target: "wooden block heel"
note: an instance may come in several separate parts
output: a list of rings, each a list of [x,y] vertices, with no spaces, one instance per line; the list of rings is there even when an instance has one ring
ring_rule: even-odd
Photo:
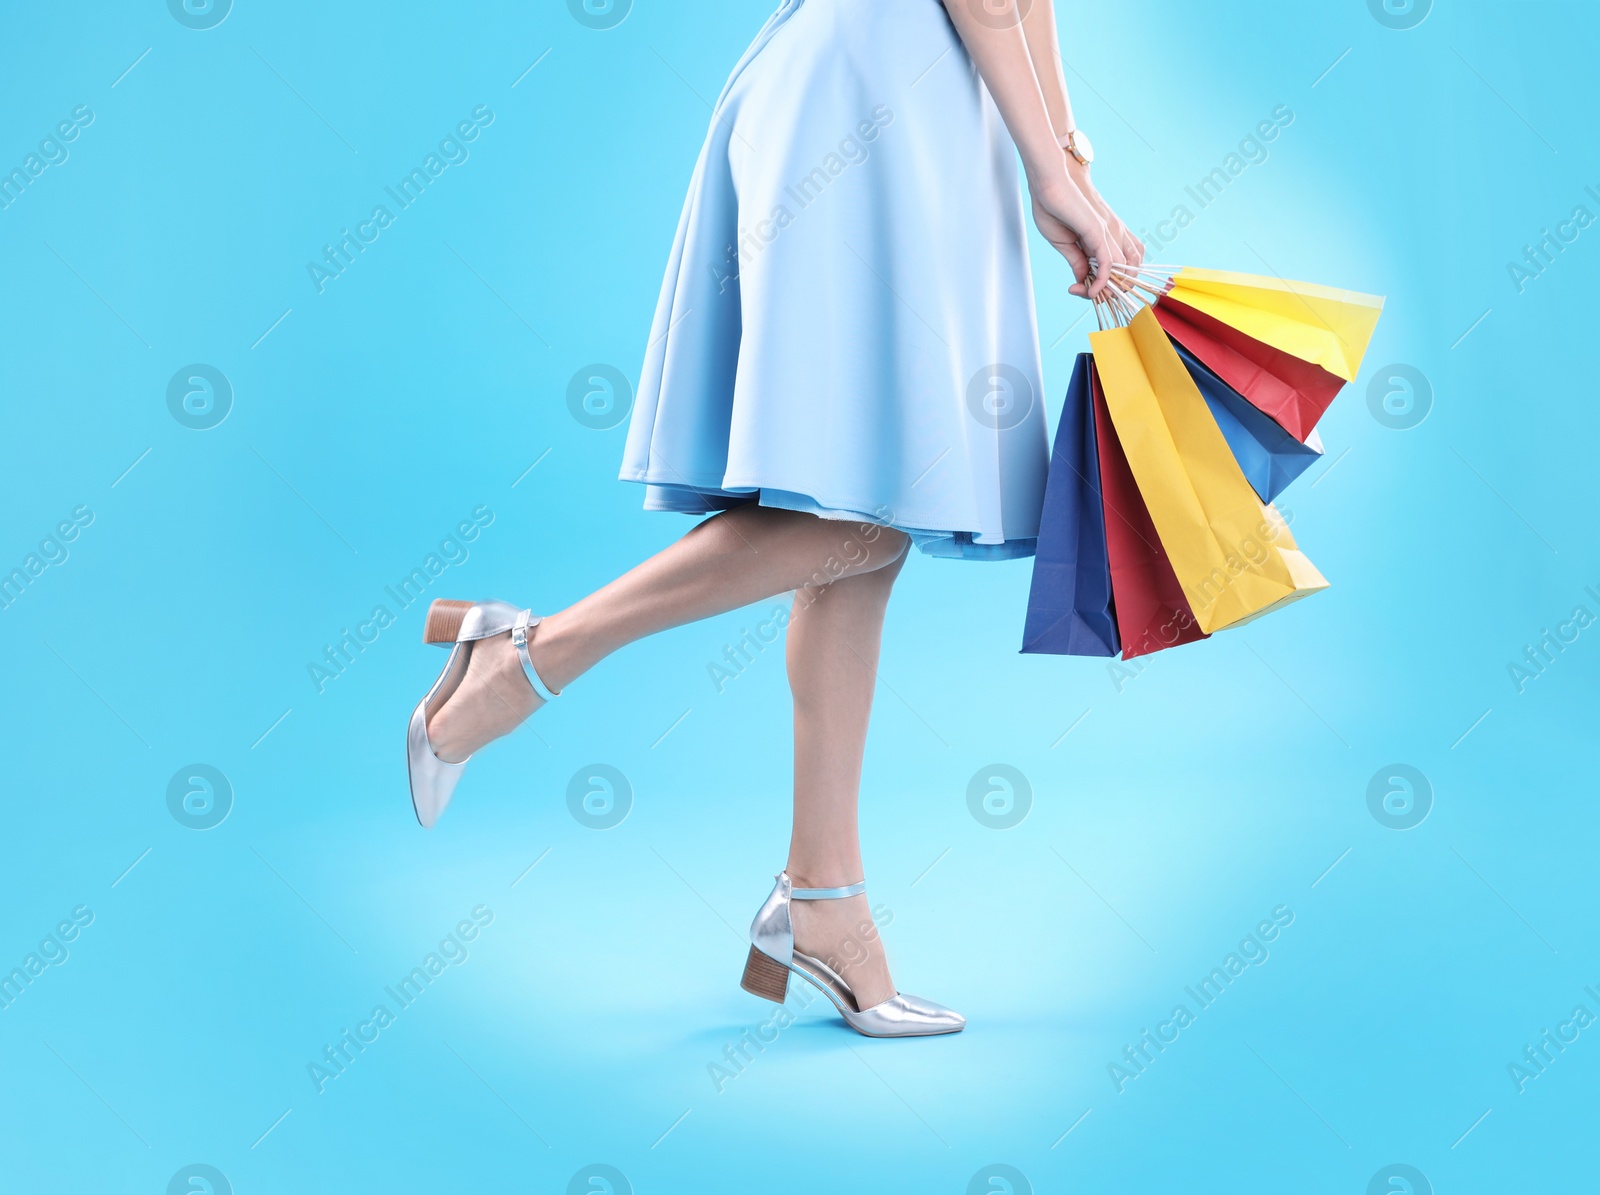
[[[424,642],[428,644],[449,644],[455,642],[466,614],[473,606],[474,602],[438,599],[432,602],[429,608],[424,630]]]
[[[781,1004],[785,1001],[789,976],[789,969],[752,945],[740,984],[746,991],[773,1002]]]

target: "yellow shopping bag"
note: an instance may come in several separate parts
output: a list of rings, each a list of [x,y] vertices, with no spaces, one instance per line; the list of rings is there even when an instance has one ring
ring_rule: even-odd
[[[1238,625],[1325,587],[1329,584],[1300,551],[1276,507],[1261,502],[1244,476],[1205,401],[1149,307],[1135,314],[1128,325],[1089,334],[1110,416],[1159,537],[1201,629],[1208,633]]]
[[[1300,359],[1316,364],[1346,381],[1354,381],[1383,307],[1384,298],[1336,288],[1240,273],[1184,267],[1172,278],[1171,299],[1202,311],[1246,335]]]

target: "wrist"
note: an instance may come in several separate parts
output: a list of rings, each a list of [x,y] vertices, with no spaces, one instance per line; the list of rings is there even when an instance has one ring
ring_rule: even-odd
[[[1092,206],[1084,194],[1063,169],[1029,179],[1030,194],[1039,205],[1063,218],[1076,227],[1084,215],[1092,211]]]
[[[1023,160],[1023,171],[1028,189],[1033,196],[1043,201],[1061,198],[1076,187],[1068,175],[1063,162],[1053,156],[1049,156],[1033,161]]]
[[[1068,177],[1083,195],[1091,207],[1109,224],[1114,218],[1110,208],[1092,182],[1090,165],[1076,162],[1069,153],[1066,157],[1066,172]]]
[[[1051,171],[1041,173],[1041,178],[1029,180],[1032,193],[1049,206],[1070,210],[1092,211],[1094,207],[1092,189],[1084,186],[1065,165],[1061,164]]]

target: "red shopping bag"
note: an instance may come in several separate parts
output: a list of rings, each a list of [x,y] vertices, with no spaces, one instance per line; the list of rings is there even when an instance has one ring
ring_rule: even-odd
[[[1112,589],[1123,660],[1209,637],[1201,630],[1168,559],[1109,416],[1097,369],[1091,368],[1091,382]]]
[[[1259,409],[1271,417],[1303,444],[1346,382],[1334,374],[1255,339],[1202,312],[1164,295],[1154,305],[1155,316],[1168,335]]]

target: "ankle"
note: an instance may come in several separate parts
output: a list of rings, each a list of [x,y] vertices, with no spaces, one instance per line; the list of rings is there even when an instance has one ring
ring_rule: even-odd
[[[531,633],[528,646],[529,654],[540,677],[554,691],[559,693],[591,667],[594,661],[585,658],[584,647],[586,637],[569,612],[563,612],[543,618]]]
[[[807,865],[797,864],[790,862],[785,869],[793,888],[825,888],[846,887],[862,881],[864,877],[860,863],[822,863]]]

